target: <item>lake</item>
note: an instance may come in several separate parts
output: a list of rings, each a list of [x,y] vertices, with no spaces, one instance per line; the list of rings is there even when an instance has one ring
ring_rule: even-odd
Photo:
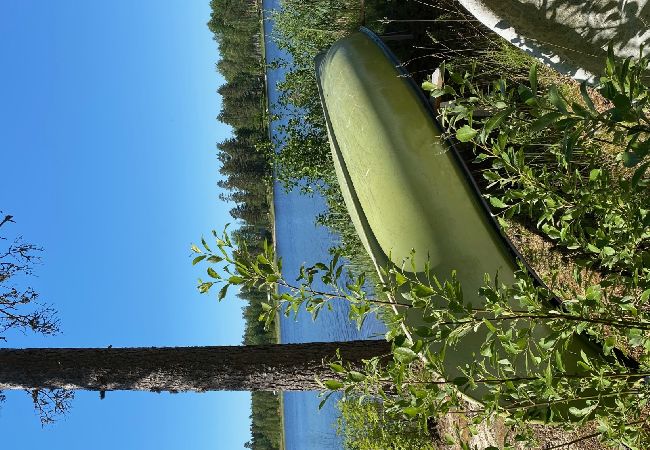
[[[328,250],[336,241],[336,236],[331,234],[327,228],[315,225],[315,217],[325,210],[325,201],[317,195],[307,196],[299,194],[299,189],[286,193],[281,185],[274,183],[275,226],[277,255],[282,258],[284,275],[289,279],[296,279],[301,264],[312,264],[319,261],[329,261],[330,257]],[[292,392],[283,394],[284,406],[286,449],[291,450],[330,450],[343,448],[341,439],[336,433],[336,420],[338,416],[334,395],[320,411],[318,407],[321,400],[316,392]],[[356,325],[348,320],[348,312],[346,303],[337,302],[332,311],[323,310],[315,322],[304,309],[296,317],[280,318],[281,343],[336,341],[353,340],[384,337],[385,329],[383,323],[372,317],[367,320],[361,330],[356,330]],[[268,19],[270,11],[279,9],[280,0],[263,0],[265,21],[264,25],[266,61],[270,62],[279,58],[290,59],[288,55],[280,50],[271,39],[273,21]],[[283,68],[267,69],[267,80],[270,114],[281,116],[283,111],[276,107],[278,96],[276,84],[283,79],[285,72]],[[281,119],[271,123],[272,139],[279,139],[273,130],[285,122]],[[316,283],[315,289],[325,288]]]

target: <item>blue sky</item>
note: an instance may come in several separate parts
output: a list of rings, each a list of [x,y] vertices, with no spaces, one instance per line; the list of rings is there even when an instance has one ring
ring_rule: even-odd
[[[214,69],[219,53],[205,24],[209,18],[208,0],[4,0],[0,2],[0,146],[2,157],[0,210],[15,217],[16,223],[3,227],[4,234],[20,234],[45,248],[44,258],[31,284],[59,310],[63,334],[51,337],[13,335],[7,344],[14,347],[238,345],[242,335],[241,302],[233,297],[218,305],[215,299],[198,295],[194,286],[200,270],[191,267],[189,245],[214,228],[220,231],[228,220],[228,205],[218,201],[218,172],[215,143],[227,137],[229,129],[215,120],[221,106],[216,91],[222,80]],[[109,392],[102,402],[96,393],[78,393],[68,418],[42,430],[26,394],[14,392],[0,410],[0,432],[5,448],[100,449],[238,449],[249,439],[249,393],[165,394]]]

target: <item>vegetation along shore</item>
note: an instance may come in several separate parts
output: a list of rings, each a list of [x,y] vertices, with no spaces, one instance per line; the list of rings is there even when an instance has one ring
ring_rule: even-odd
[[[278,44],[292,55],[293,62],[281,88],[281,102],[295,107],[285,127],[279,153],[270,152],[259,2],[247,0],[212,0],[213,13],[209,24],[223,56],[217,67],[227,82],[220,90],[224,107],[218,118],[234,127],[234,137],[217,145],[228,199],[238,204],[231,213],[242,225],[231,235],[246,246],[225,248],[239,265],[238,276],[224,283],[241,287],[239,296],[247,302],[245,344],[274,342],[275,334],[257,320],[264,315],[271,326],[275,313],[302,303],[316,312],[333,297],[344,297],[353,304],[353,318],[361,320],[369,311],[377,311],[388,325],[394,354],[389,361],[373,358],[364,370],[351,369],[342,361],[331,361],[332,379],[323,383],[324,390],[345,390],[340,427],[348,449],[473,448],[646,448],[650,438],[647,377],[650,373],[650,203],[648,171],[650,160],[649,94],[646,58],[616,59],[611,52],[604,61],[598,85],[581,84],[548,69],[491,33],[453,1],[283,0],[284,11],[274,14]],[[482,311],[464,309],[460,287],[451,274],[448,280],[415,280],[397,267],[388,267],[381,282],[352,227],[336,180],[315,79],[313,58],[339,38],[363,25],[390,38],[388,44],[423,89],[440,104],[438,121],[458,147],[502,228],[549,289],[538,287],[523,272],[513,285],[500,285],[492,278],[481,291],[489,307]],[[338,259],[306,268],[299,286],[282,278],[271,247],[270,196],[273,177],[289,189],[306,179],[305,191],[318,190],[325,196],[329,210],[318,220],[340,235],[340,244],[333,252],[351,261],[347,279]],[[480,328],[491,330],[475,366],[465,369],[465,375],[451,379],[434,378],[444,370],[440,360],[426,351],[426,342],[443,339],[451,349],[457,335]],[[280,448],[277,395],[253,394],[253,448]],[[578,374],[565,370],[559,351],[577,334],[588,336],[601,347],[603,359],[583,358]],[[527,409],[564,401],[581,397],[585,406],[571,410],[571,420],[543,425],[526,415]],[[410,293],[411,304],[401,306],[433,321],[428,329],[410,329],[409,340],[402,330],[410,326],[403,316],[385,308],[386,296],[397,291]],[[507,371],[511,360],[524,357],[548,368],[543,376],[517,380]],[[467,407],[458,391],[483,383],[490,392],[480,409]],[[533,339],[533,330],[515,322],[521,315],[533,316],[554,331],[542,340]],[[295,296],[266,295],[282,282],[296,286]],[[310,291],[313,279],[320,277],[333,289],[328,295]],[[480,362],[493,359],[502,365],[500,374],[486,373]],[[546,308],[543,299],[553,296],[561,300],[560,308]],[[431,74],[438,67],[445,84],[432,84]],[[456,308],[452,314],[432,307],[440,302]],[[507,396],[518,408],[505,409],[501,400]],[[376,285],[366,294],[367,279]],[[302,295],[314,293],[319,302]]]

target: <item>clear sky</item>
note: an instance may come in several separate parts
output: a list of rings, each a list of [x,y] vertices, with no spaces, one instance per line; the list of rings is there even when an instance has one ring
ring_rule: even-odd
[[[221,106],[216,90],[222,81],[214,69],[219,53],[205,24],[209,18],[209,0],[1,0],[0,5],[0,152],[0,211],[13,215],[17,223],[3,227],[4,235],[16,233],[45,248],[44,258],[31,284],[59,310],[63,334],[55,337],[11,336],[8,346],[73,346],[77,347],[215,345],[237,345],[242,336],[241,302],[233,297],[218,305],[216,299],[197,295],[195,285],[199,270],[191,267],[189,245],[214,228],[220,231],[228,220],[228,205],[218,201],[218,172],[215,143],[227,137],[229,129],[215,120]],[[109,392],[101,402],[97,393],[78,393],[68,418],[42,430],[26,393],[14,393],[0,409],[0,433],[3,449],[240,449],[249,438],[249,393],[167,394]]]

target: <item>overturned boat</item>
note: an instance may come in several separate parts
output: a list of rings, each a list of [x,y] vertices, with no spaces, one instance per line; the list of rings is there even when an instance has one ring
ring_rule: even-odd
[[[511,284],[522,265],[538,283],[542,283],[500,229],[469,171],[454,145],[441,138],[441,130],[428,99],[377,35],[364,28],[359,32],[338,41],[316,59],[316,71],[337,177],[348,209],[359,237],[377,267],[400,266],[414,254],[414,261],[403,266],[417,277],[425,270],[443,281],[455,270],[464,294],[464,300],[477,309],[485,304],[478,290],[484,285],[484,275],[498,275],[500,282]],[[488,332],[485,327],[477,332],[465,334],[452,349],[446,349],[444,376],[449,380],[464,375],[460,369],[475,360]],[[573,339],[563,358],[567,370],[576,369],[582,354],[589,358],[604,358],[601,346],[579,335]],[[541,421],[571,420],[568,411],[571,406],[585,406],[579,401],[567,401],[530,409],[529,418]],[[537,367],[516,363],[516,376],[540,375],[548,362]],[[469,400],[479,402],[488,390],[481,386],[463,391]],[[413,326],[426,325],[419,316],[410,315],[407,320]],[[549,329],[539,325],[535,339],[551,333]],[[430,350],[441,351],[441,344],[433,343]]]

